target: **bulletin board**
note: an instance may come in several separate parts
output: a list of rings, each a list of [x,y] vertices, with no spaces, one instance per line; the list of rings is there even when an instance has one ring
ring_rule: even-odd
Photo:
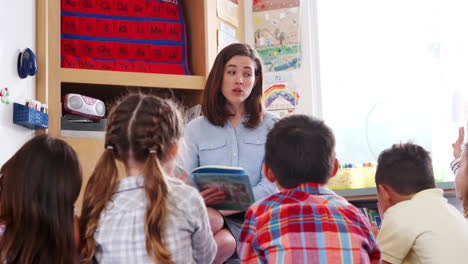
[[[11,104],[0,103],[0,166],[4,164],[24,143],[34,135],[34,131],[13,124],[13,102],[24,103],[25,98],[35,98],[35,78],[31,77],[24,79],[19,78],[16,70],[18,53],[28,47],[34,50],[35,42],[35,5],[29,0],[16,0],[14,1],[0,1],[0,89],[8,87],[10,91],[10,98]],[[21,14],[21,19],[18,19],[18,14]]]
[[[187,42],[185,24],[182,6],[182,0],[61,0],[61,43],[62,67],[118,71],[144,72],[170,74],[190,74],[187,59]]]

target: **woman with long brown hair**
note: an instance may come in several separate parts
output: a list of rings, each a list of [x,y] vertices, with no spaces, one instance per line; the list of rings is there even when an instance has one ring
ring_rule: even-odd
[[[235,43],[224,48],[217,56],[207,79],[204,92],[202,106],[203,116],[192,120],[187,126],[185,132],[185,138],[187,146],[187,155],[182,159],[185,170],[189,172],[198,166],[211,165],[219,165],[241,167],[246,171],[249,176],[255,198],[260,199],[277,192],[276,186],[265,178],[261,170],[267,133],[279,117],[271,113],[265,111],[262,99],[263,95],[263,70],[260,58],[256,51],[247,44]],[[236,245],[244,218],[245,212],[236,212],[218,211],[209,207],[210,222],[218,247],[218,251],[214,263],[221,263],[235,253]],[[223,201],[225,194],[212,187],[201,192],[207,206]]]
[[[22,146],[0,169],[0,222],[5,228],[0,236],[0,263],[10,264],[17,263],[26,264],[75,263],[79,262],[77,242],[78,235],[77,226],[74,222],[74,204],[79,194],[82,180],[81,169],[75,151],[64,141],[45,135],[34,137]]]
[[[94,256],[99,264],[137,263],[211,263],[217,249],[209,226],[206,209],[199,193],[193,188],[172,177],[178,149],[178,143],[182,135],[183,123],[179,112],[171,100],[164,100],[152,95],[135,94],[126,97],[112,109],[109,115],[105,139],[105,149],[86,187],[80,225],[83,262],[87,262]],[[116,160],[122,162],[126,171],[126,177],[119,180]]]

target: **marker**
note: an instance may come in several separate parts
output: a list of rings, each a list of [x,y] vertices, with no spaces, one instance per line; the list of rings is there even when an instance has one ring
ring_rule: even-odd
[[[48,105],[46,104],[42,104],[41,108],[41,112],[46,113],[47,115],[48,111]]]

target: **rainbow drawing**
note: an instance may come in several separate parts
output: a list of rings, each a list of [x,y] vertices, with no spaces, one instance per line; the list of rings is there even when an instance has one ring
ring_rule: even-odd
[[[267,108],[278,98],[281,97],[291,103],[291,108],[294,108],[298,103],[300,97],[298,93],[294,92],[288,91],[285,84],[275,84],[277,85],[273,85],[266,90],[263,95],[265,104]]]

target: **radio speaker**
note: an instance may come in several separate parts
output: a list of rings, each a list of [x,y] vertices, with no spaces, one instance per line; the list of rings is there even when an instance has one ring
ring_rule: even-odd
[[[102,118],[105,114],[105,104],[100,100],[90,97],[78,94],[70,93],[63,96],[63,110],[67,113],[86,116],[97,119]]]

